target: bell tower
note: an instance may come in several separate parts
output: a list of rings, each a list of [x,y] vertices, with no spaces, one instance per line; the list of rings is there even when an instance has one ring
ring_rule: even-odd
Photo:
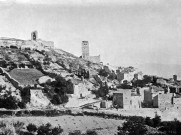
[[[38,32],[37,31],[33,31],[31,34],[31,40],[32,40],[36,41],[38,38]]]

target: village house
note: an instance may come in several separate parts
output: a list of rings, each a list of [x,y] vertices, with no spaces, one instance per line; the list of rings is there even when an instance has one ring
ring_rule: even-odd
[[[81,98],[83,98],[91,94],[91,90],[90,92],[89,89],[86,87],[85,82],[78,79],[71,79],[70,82],[71,83],[67,86],[69,91],[68,94],[71,94],[72,97]]]
[[[148,87],[144,89],[144,102],[143,100],[144,107],[153,107],[153,101],[154,97],[158,95],[159,94],[164,94],[165,92],[165,90],[163,88],[155,86],[150,86],[152,87]]]
[[[129,89],[119,89],[119,90],[113,93],[113,107],[117,108],[130,109],[136,109],[141,108],[141,96],[137,94],[133,94],[131,91],[133,90]]]
[[[136,80],[141,80],[143,77],[141,72],[123,72],[118,69],[116,71],[117,76],[117,80],[121,83],[123,83],[124,80],[127,80],[129,82],[133,80],[133,79]]]
[[[176,94],[173,98],[173,104],[175,109],[181,109],[181,95]]]
[[[173,94],[172,93],[169,93],[165,94],[159,94],[153,98],[153,106],[154,108],[158,108],[162,110],[165,110],[172,107],[173,105]]]

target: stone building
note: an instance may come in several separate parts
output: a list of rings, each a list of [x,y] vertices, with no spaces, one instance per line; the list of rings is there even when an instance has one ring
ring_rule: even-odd
[[[181,109],[181,95],[177,95],[173,97],[173,104],[175,109]]]
[[[135,94],[131,92],[133,90],[129,89],[120,89],[122,90],[118,90],[118,91],[113,93],[113,106],[117,108],[130,109],[137,109],[141,108],[141,96],[137,94]]]
[[[117,73],[117,79],[121,84],[124,79],[124,73],[118,72]]]
[[[37,31],[33,31],[31,34],[31,40],[32,40],[36,41],[38,38],[38,32]]]
[[[138,109],[142,107],[142,104],[141,95],[135,94],[132,93],[131,96],[131,101],[130,105],[131,109]]]
[[[82,58],[92,62],[95,63],[100,63],[100,55],[96,56],[90,56],[89,53],[89,42],[87,41],[82,41]]]
[[[149,88],[145,88],[144,91],[144,98],[143,102],[145,107],[149,107],[152,106],[152,101],[153,103],[152,98],[152,90]]]
[[[165,94],[159,94],[153,98],[153,107],[158,108],[162,110],[166,110],[167,108],[171,108],[173,105],[173,94],[172,93],[169,93]]]
[[[81,98],[85,97],[91,93],[91,90],[90,92],[86,86],[85,82],[77,79],[71,79],[70,81],[72,82],[68,84],[67,88],[68,92],[67,93],[72,95],[72,97]]]
[[[154,86],[150,86],[152,87],[145,88],[144,91],[144,98],[143,102],[145,107],[153,107],[154,105],[153,106],[153,101],[156,96],[160,94],[164,94],[164,89],[160,87]]]
[[[131,90],[130,89],[126,89],[124,90],[118,90],[118,91],[113,93],[113,106],[118,108],[129,109],[130,109],[131,101]]]

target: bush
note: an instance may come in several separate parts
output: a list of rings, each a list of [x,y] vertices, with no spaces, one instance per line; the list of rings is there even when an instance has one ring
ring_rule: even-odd
[[[87,130],[85,135],[97,135],[97,132],[93,130]]]
[[[82,135],[80,130],[75,130],[74,132],[70,132],[69,135]]]
[[[54,127],[51,132],[51,135],[57,135],[63,132],[63,128],[62,130],[61,126],[57,126],[59,127]]]
[[[17,102],[13,96],[10,96],[3,99],[0,99],[0,108],[13,109],[17,109],[18,107]]]
[[[17,134],[21,134],[20,133],[24,126],[24,124],[25,123],[21,122],[17,121],[19,122],[13,123],[14,129],[15,127],[15,131]]]
[[[156,115],[155,118],[152,119],[154,124],[154,127],[156,127],[160,126],[161,122],[161,120],[160,116]]]
[[[27,130],[30,132],[36,132],[37,130],[37,129],[36,125],[30,123],[29,125],[28,123]]]
[[[26,107],[26,103],[22,102],[19,102],[18,105],[21,109],[25,109]]]
[[[45,124],[47,125],[42,125],[39,127],[38,128],[37,135],[51,135],[51,124],[49,123]]]
[[[146,125],[153,127],[154,125],[153,121],[150,117],[146,117],[145,122]]]
[[[42,125],[38,128],[37,135],[57,135],[63,132],[63,130],[60,126],[52,128],[52,125],[49,123],[45,124],[47,125]]]
[[[161,126],[159,129],[159,131],[164,132],[166,134],[181,135],[181,122],[180,122],[176,120],[174,121],[166,122],[162,122],[160,126]]]

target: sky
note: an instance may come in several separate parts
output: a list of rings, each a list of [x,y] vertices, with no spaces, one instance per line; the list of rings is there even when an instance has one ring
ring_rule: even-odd
[[[101,60],[105,63],[110,63],[111,65],[124,66],[130,65],[133,66],[140,64],[148,64],[152,63],[159,64],[166,64],[170,65],[175,64],[181,65],[181,7],[181,0],[0,0],[0,37],[9,37],[23,39],[31,39],[30,33],[36,29],[38,32],[38,37],[44,40],[53,41],[56,47],[79,56],[81,55],[81,42],[85,40],[89,41],[90,55],[101,55]]]

